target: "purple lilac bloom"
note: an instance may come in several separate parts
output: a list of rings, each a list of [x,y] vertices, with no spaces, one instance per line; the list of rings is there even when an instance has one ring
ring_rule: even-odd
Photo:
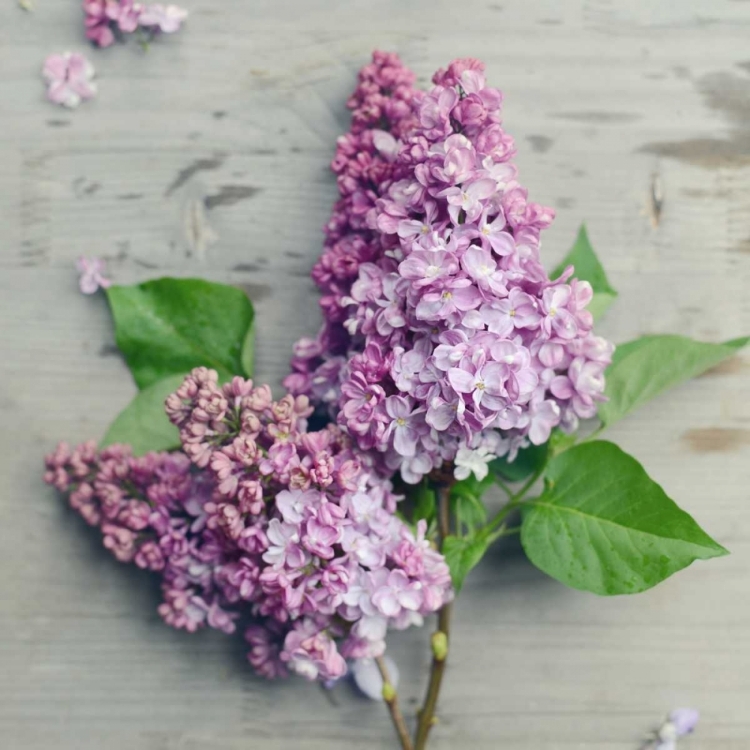
[[[397,498],[388,479],[337,425],[316,432],[307,432],[307,418],[312,411],[306,396],[287,396],[273,402],[269,388],[238,378],[220,387],[217,372],[198,367],[166,401],[167,414],[180,431],[182,451],[134,457],[126,445],[99,449],[91,442],[73,449],[62,443],[46,460],[46,481],[68,496],[70,505],[101,532],[104,545],[118,560],[160,573],[163,597],[158,611],[167,624],[192,632],[208,626],[231,634],[240,620],[253,623],[245,630],[250,665],[261,675],[278,678],[292,672],[325,681],[343,676],[347,659],[371,658],[383,654],[386,629],[416,625],[452,598],[450,575],[444,558],[424,540],[424,525],[415,534],[394,514]],[[395,440],[415,441],[425,428],[408,397],[396,397],[391,406],[394,422],[403,419],[410,425],[402,435],[400,424],[392,432]]]
[[[655,734],[655,740],[649,745],[656,750],[675,750],[679,738],[692,733],[697,725],[700,716],[697,710],[690,708],[681,708],[673,710],[668,716],[666,720]]]
[[[293,394],[309,396],[316,407],[326,411],[372,460],[413,482],[446,463],[455,465],[457,477],[483,473],[491,456],[506,455],[511,461],[521,446],[546,442],[555,427],[574,432],[580,419],[592,417],[604,395],[604,373],[614,346],[593,334],[591,314],[585,309],[592,296],[590,284],[572,278],[573,268],[551,281],[540,262],[540,234],[554,219],[554,211],[529,201],[512,162],[514,143],[501,127],[501,92],[486,85],[483,64],[474,59],[457,60],[436,74],[429,93],[413,91],[413,76],[394,55],[375,52],[372,63],[363,69],[349,106],[354,110],[351,132],[340,139],[333,163],[341,196],[327,225],[324,251],[312,274],[321,291],[324,325],[313,345],[298,344],[286,384]]]
[[[144,5],[133,0],[83,0],[82,5],[85,19],[86,37],[98,47],[107,47],[113,44],[121,35],[133,33],[142,28],[151,34],[162,33],[173,33],[179,30],[189,12],[175,5]]]
[[[668,717],[668,721],[673,725],[678,738],[691,733],[692,733],[697,725],[700,715],[696,709],[688,708],[681,708],[671,711]]]

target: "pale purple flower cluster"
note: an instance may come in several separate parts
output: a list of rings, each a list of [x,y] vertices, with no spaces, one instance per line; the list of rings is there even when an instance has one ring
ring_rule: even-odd
[[[86,37],[100,48],[112,45],[118,37],[135,32],[140,29],[151,35],[158,33],[173,33],[179,30],[188,15],[187,11],[175,5],[146,5],[130,0],[83,0],[83,8],[85,17]]]
[[[457,59],[435,75],[431,92],[412,98],[412,109],[398,110],[399,120],[388,136],[379,134],[390,125],[384,116],[369,124],[378,161],[387,165],[357,183],[357,196],[364,191],[369,199],[336,206],[324,253],[312,276],[323,290],[324,329],[316,340],[299,342],[287,384],[292,392],[308,394],[316,404],[325,404],[362,449],[379,455],[390,470],[399,470],[406,482],[413,482],[460,454],[463,466],[474,467],[499,455],[513,456],[523,445],[545,443],[554,427],[575,431],[581,418],[593,417],[604,390],[604,371],[611,358],[613,345],[592,333],[592,316],[585,308],[593,296],[590,284],[572,278],[573,267],[550,281],[539,259],[540,232],[551,223],[555,212],[528,201],[511,161],[515,146],[500,124],[501,92],[486,85],[481,62]],[[358,161],[359,157],[338,151],[333,170],[347,172],[343,160]],[[343,268],[347,271],[335,282],[320,269]],[[353,130],[363,144],[362,122],[355,118]],[[390,89],[381,83],[380,96],[390,96]]]
[[[453,595],[446,562],[424,537],[424,524],[414,534],[394,513],[396,501],[390,482],[363,463],[350,438],[333,424],[318,432],[307,432],[308,398],[289,396],[274,402],[269,388],[239,378],[219,387],[216,372],[199,367],[188,376],[178,391],[167,399],[167,413],[180,430],[183,452],[133,458],[123,445],[98,451],[91,443],[72,451],[62,444],[47,460],[46,481],[69,495],[71,505],[103,533],[105,546],[120,560],[162,572],[164,601],[159,610],[168,624],[192,631],[207,625],[232,633],[240,616],[247,621],[245,636],[250,646],[249,661],[258,672],[271,678],[291,672],[325,680],[341,677],[346,671],[346,660],[382,654],[386,629],[420,624],[423,616],[436,611]]]

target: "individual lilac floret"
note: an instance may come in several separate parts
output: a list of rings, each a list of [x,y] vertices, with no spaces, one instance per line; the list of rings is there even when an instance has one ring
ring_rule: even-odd
[[[333,425],[315,433],[307,431],[308,398],[288,395],[274,402],[269,387],[238,378],[220,387],[216,371],[198,367],[166,401],[167,415],[180,430],[182,451],[135,458],[124,445],[99,450],[91,443],[72,450],[62,443],[47,459],[46,481],[68,496],[71,506],[102,533],[104,546],[119,560],[160,572],[164,599],[158,610],[168,624],[191,632],[208,626],[232,633],[239,617],[253,622],[245,631],[251,665],[263,676],[278,677],[293,672],[326,682],[346,673],[346,659],[371,658],[384,653],[386,629],[421,624],[423,616],[435,612],[453,596],[446,560],[426,541],[423,521],[414,534],[394,513],[397,499],[389,482],[356,450],[350,437]]]
[[[100,47],[107,47],[115,43],[115,35],[112,29],[112,18],[109,12],[119,9],[119,5],[109,0],[83,0],[84,22],[86,30],[86,38]]]
[[[699,719],[699,712],[691,708],[679,708],[671,711],[659,729],[653,732],[650,738],[641,746],[643,750],[676,750],[679,739],[690,734],[694,731]]]
[[[489,472],[489,462],[495,457],[485,445],[475,450],[472,450],[466,447],[460,447],[457,452],[454,462],[454,474],[456,479],[461,480],[467,479],[472,474],[480,481],[486,478]]]
[[[179,30],[188,15],[187,11],[175,5],[144,5],[133,0],[83,0],[83,8],[85,17],[86,37],[100,48],[112,45],[117,39],[142,29],[152,35],[158,33],[173,33]]]
[[[47,96],[51,102],[70,108],[75,108],[83,101],[93,98],[97,90],[96,84],[93,80],[95,73],[93,66],[84,56],[78,53],[65,52],[61,54],[53,54],[47,57],[44,64],[42,74],[48,85]]]
[[[486,475],[487,458],[506,455],[511,461],[522,446],[547,442],[554,427],[573,432],[580,420],[594,416],[604,390],[604,370],[611,360],[613,346],[592,333],[592,315],[585,309],[592,297],[590,284],[572,278],[572,266],[559,278],[550,281],[539,259],[540,233],[552,222],[554,211],[529,201],[512,162],[515,146],[500,124],[501,92],[486,85],[482,62],[460,59],[435,75],[430,92],[399,99],[393,79],[409,91],[412,79],[396,58],[376,52],[372,64],[363,69],[353,101],[352,133],[340,140],[333,168],[339,176],[340,200],[329,223],[323,255],[312,274],[323,294],[324,327],[315,341],[300,341],[285,385],[294,393],[309,395],[317,407],[326,408],[359,446],[411,484],[446,463],[455,465],[457,478]]]
[[[83,8],[85,17],[86,37],[99,47],[106,47],[112,45],[116,40],[116,34],[127,34],[135,32],[139,25],[139,18],[145,6],[130,0],[83,0]]]
[[[692,733],[695,729],[698,723],[700,716],[699,712],[695,709],[689,708],[681,708],[673,710],[669,715],[667,724],[671,724],[677,737],[681,737],[688,734]]]
[[[106,270],[105,261],[95,257],[89,258],[82,256],[76,260],[76,268],[79,274],[79,285],[80,291],[84,294],[90,295],[96,293],[100,288],[105,289],[111,286],[111,281],[105,276]]]
[[[140,25],[151,30],[169,34],[177,32],[181,28],[182,24],[188,17],[188,11],[175,5],[166,5],[157,4],[146,6],[141,13],[139,19]]]
[[[657,732],[654,748],[654,750],[674,750],[678,739],[693,732],[699,720],[699,712],[691,708],[681,708],[673,710],[668,716],[667,719]]]

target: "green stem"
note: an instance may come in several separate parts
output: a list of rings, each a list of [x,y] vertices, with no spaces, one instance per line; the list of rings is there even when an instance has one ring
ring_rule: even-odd
[[[517,492],[510,495],[509,502],[501,508],[493,518],[488,523],[485,528],[488,531],[492,531],[501,526],[505,519],[510,513],[521,505],[526,495],[542,474],[545,467],[543,466],[537,470]]]
[[[508,496],[510,499],[514,493],[508,484],[498,476],[496,474],[495,478],[495,482]]]
[[[506,537],[514,535],[519,534],[521,530],[521,526],[517,526],[515,527],[511,527],[502,529],[497,532],[497,537]]]
[[[402,750],[413,750],[413,746],[409,734],[405,719],[401,711],[396,690],[391,681],[387,667],[382,656],[375,659],[375,660],[383,681],[382,695],[390,714],[392,721],[400,742]]]
[[[418,723],[415,735],[414,746],[415,750],[424,750],[430,730],[437,721],[435,714],[445,668],[448,652],[450,629],[451,603],[443,605],[438,614],[438,626],[432,637],[432,651],[433,655],[428,686],[423,705],[418,714]],[[438,489],[438,519],[439,545],[441,549],[445,539],[450,533],[450,486],[443,486]]]
[[[544,465],[538,469],[534,473],[518,492],[512,496],[512,501],[519,501],[523,499],[527,493],[541,476],[546,466]]]
[[[586,436],[578,440],[579,443],[584,443],[592,440],[596,440],[605,428],[606,427],[602,422],[595,430]]]
[[[511,500],[499,510],[496,514],[487,524],[484,528],[487,532],[492,532],[499,528],[504,523],[507,516],[514,510],[520,506],[520,501],[511,498]]]
[[[438,722],[435,714],[448,654],[450,627],[451,605],[447,604],[438,612],[438,626],[432,637],[432,650],[433,656],[427,691],[423,705],[418,714],[418,722],[414,742],[414,750],[424,750],[432,726]],[[504,528],[504,522],[506,517],[521,504],[525,496],[542,474],[545,467],[540,467],[515,494],[502,480],[498,480],[498,484],[508,495],[509,501],[483,529],[488,532],[494,531],[496,537],[507,536],[519,533],[520,527]],[[445,539],[450,533],[450,485],[438,486],[438,526],[439,546],[441,550]]]

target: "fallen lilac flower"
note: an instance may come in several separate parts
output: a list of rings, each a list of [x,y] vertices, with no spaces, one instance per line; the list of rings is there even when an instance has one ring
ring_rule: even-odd
[[[105,289],[111,286],[111,281],[104,275],[106,272],[105,263],[102,259],[94,257],[90,258],[81,255],[76,262],[76,267],[80,275],[79,282],[80,291],[84,294],[90,295],[96,293],[100,288]]]
[[[678,739],[692,733],[697,725],[700,715],[696,709],[690,708],[679,708],[670,712],[659,729],[641,746],[641,750],[676,750]]]
[[[699,711],[689,708],[680,708],[673,711],[668,715],[667,719],[657,732],[657,739],[653,750],[674,750],[678,739],[693,732],[699,720]]]
[[[677,737],[681,737],[688,734],[692,733],[697,725],[700,715],[696,709],[688,708],[679,708],[671,712],[668,717],[660,732],[671,732],[673,727]]]
[[[48,85],[47,95],[49,100],[57,104],[70,108],[75,108],[83,101],[93,98],[97,91],[96,83],[92,82],[95,72],[93,65],[80,53],[65,52],[61,54],[53,54],[47,57],[43,67],[42,74]]]
[[[153,31],[157,31],[168,34],[178,32],[188,15],[188,11],[175,5],[167,5],[155,4],[144,8],[140,15],[139,22],[141,26]]]
[[[118,39],[122,39],[124,35],[131,34],[141,29],[152,36],[158,33],[173,33],[179,30],[188,15],[187,11],[175,5],[167,5],[157,4],[148,6],[129,0],[83,0],[83,8],[85,17],[86,37],[98,47],[109,47]]]
[[[131,0],[83,0],[83,8],[85,16],[86,37],[100,47],[106,47],[112,45],[117,39],[116,33],[123,34],[133,33],[138,28],[143,6]]]

